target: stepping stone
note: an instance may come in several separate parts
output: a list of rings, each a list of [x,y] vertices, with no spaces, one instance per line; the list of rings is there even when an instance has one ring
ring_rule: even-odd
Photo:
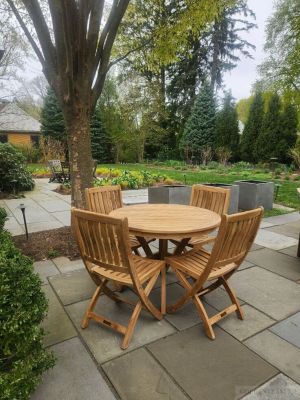
[[[82,260],[82,259],[75,260],[71,261],[68,257],[57,257],[52,260],[61,273],[66,273],[85,268],[84,264]]]
[[[72,272],[53,277],[50,280],[50,284],[54,289],[63,304],[66,305],[70,304],[91,298],[96,288],[95,284],[92,280],[88,273],[85,269]]]
[[[294,246],[293,246],[280,250],[279,252],[290,256],[297,257],[298,246],[296,245]],[[298,259],[299,261],[299,258]]]
[[[268,231],[276,232],[277,233],[290,237],[297,239],[299,238],[300,228],[300,221],[295,221],[297,222],[292,222],[287,224],[276,226],[269,228],[265,229]]]
[[[232,276],[229,282],[239,298],[243,299],[246,302],[276,320],[281,320],[300,310],[300,286],[296,283],[268,271],[259,267],[252,267],[235,274]]]
[[[271,232],[265,229],[260,229],[257,234],[256,238],[255,239],[255,243],[264,247],[266,247],[274,250],[278,250],[295,245],[299,242],[296,239],[292,238],[273,232]]]
[[[281,225],[286,224],[292,222],[299,221],[300,219],[300,213],[298,212],[295,212],[291,213],[281,215],[265,218],[264,221],[269,223],[273,225]]]
[[[74,338],[51,347],[57,359],[54,368],[48,371],[43,375],[42,382],[31,397],[31,400],[56,400],[60,399],[67,400],[116,400],[107,384],[89,355],[78,338]]]
[[[176,329],[181,330],[187,329],[200,323],[202,323],[200,316],[194,304],[190,301],[181,308],[174,313],[168,314],[165,315],[165,319],[173,325]],[[167,304],[170,305],[175,303],[182,295],[185,291],[179,284],[175,283],[167,286]],[[153,290],[150,296],[151,299],[158,308],[160,304],[160,289],[158,290]],[[216,314],[216,310],[208,304],[204,303],[205,308],[209,316]]]
[[[244,260],[238,270],[241,271],[239,270],[243,270],[254,266],[254,264],[246,260],[245,261]]]
[[[271,400],[269,399],[276,400],[300,400],[300,386],[290,379],[282,374],[280,374],[275,377],[267,382],[263,385],[247,396],[242,398],[245,400]]]
[[[274,272],[282,276],[295,281],[300,279],[300,264],[299,260],[295,258],[270,249],[262,249],[247,255],[247,260],[259,266],[269,270],[269,271]]]
[[[270,328],[271,331],[287,341],[300,349],[300,312],[299,312],[294,315],[284,320]]]
[[[187,400],[187,398],[166,372],[143,347],[103,365],[103,369],[108,376],[122,400],[165,400],[169,399],[176,400]]]
[[[53,213],[53,216],[64,226],[70,226],[71,224],[71,214],[70,210],[68,211],[62,211]]]
[[[44,340],[44,345],[49,346],[63,341],[71,338],[77,335],[76,331],[68,316],[59,302],[56,296],[53,291],[49,285],[44,285],[43,288],[49,303],[49,306],[47,316],[43,321],[42,326],[46,333]]]
[[[50,260],[44,260],[46,261],[33,262],[34,270],[39,276],[44,284],[47,284],[48,282],[47,278],[51,276],[57,275],[60,273],[59,272],[54,263]]]
[[[124,336],[115,331],[95,322],[91,320],[87,329],[81,329],[81,322],[88,305],[88,300],[65,307],[65,308],[86,344],[98,362],[101,364],[124,353],[171,334],[176,330],[165,320],[157,321],[151,314],[146,311],[142,311],[135,328],[132,340],[127,350],[121,350],[120,345]],[[133,308],[127,305],[122,303],[116,303],[102,295],[95,308],[95,312],[105,316],[127,327]],[[132,298],[129,293],[124,293],[124,297]]]
[[[217,324],[224,330],[240,341],[242,341],[274,324],[275,321],[252,307],[246,304],[242,306],[244,313],[244,320],[238,319],[236,313],[232,313],[232,314],[226,317]]]
[[[269,331],[265,331],[245,341],[244,344],[254,351],[271,364],[278,368],[282,372],[294,380],[298,383],[300,383],[300,350],[296,347]]]
[[[276,374],[278,371],[252,352],[245,346],[217,327],[215,326],[216,340],[212,341],[206,337],[203,331],[196,326],[146,346],[154,356],[192,400],[231,400],[246,394],[251,390],[262,384]]]

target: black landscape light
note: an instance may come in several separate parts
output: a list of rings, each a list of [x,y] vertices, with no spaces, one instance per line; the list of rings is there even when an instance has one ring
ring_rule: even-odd
[[[22,203],[21,203],[18,208],[21,210],[23,217],[25,229],[26,235],[27,241],[28,239],[28,231],[26,219],[25,210],[25,205]]]

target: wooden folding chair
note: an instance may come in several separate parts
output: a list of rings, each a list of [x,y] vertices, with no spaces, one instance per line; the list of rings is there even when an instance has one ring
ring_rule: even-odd
[[[164,261],[149,259],[133,255],[130,249],[128,223],[127,219],[117,219],[105,215],[72,208],[72,215],[76,237],[82,258],[89,274],[96,284],[97,288],[90,302],[82,321],[82,328],[87,328],[90,318],[124,335],[121,348],[126,349],[130,343],[136,323],[143,307],[151,313],[156,319],[161,320],[166,309],[166,284],[165,265]],[[102,292],[116,302],[122,301],[134,307],[128,326],[124,326],[94,312],[94,308]],[[118,295],[108,288],[107,281],[131,287],[140,299],[136,304]],[[161,312],[156,308],[149,299],[149,295],[155,284],[161,273]]]
[[[166,258],[165,262],[173,268],[181,284],[187,290],[184,294],[174,305],[167,307],[167,312],[174,312],[190,300],[193,301],[203,321],[206,333],[209,338],[216,339],[212,326],[220,320],[231,313],[235,311],[239,319],[243,319],[243,312],[236,296],[228,284],[228,280],[239,267],[245,258],[254,240],[257,233],[263,212],[263,208],[259,208],[251,211],[230,215],[223,215],[218,234],[212,252],[210,253],[202,248],[194,249],[183,255],[179,256],[171,256]],[[200,297],[211,292],[222,285],[231,299],[232,304],[212,317],[208,317]],[[211,282],[208,286],[204,288],[204,283]],[[192,284],[186,277],[192,278],[193,282]]]
[[[103,214],[108,214],[115,209],[123,207],[123,203],[122,199],[121,188],[118,184],[114,186],[105,186],[99,187],[89,188],[85,190],[86,198],[87,210]],[[147,257],[152,258],[153,254],[148,244],[155,239],[152,238],[147,240],[142,237],[137,238],[133,235],[130,235],[130,245],[133,251],[136,255],[140,255],[139,250],[142,247],[144,250]]]

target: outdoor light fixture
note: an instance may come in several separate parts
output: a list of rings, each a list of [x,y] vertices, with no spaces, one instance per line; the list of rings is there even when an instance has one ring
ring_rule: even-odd
[[[25,229],[26,235],[27,241],[28,239],[28,231],[26,219],[25,210],[25,205],[22,203],[21,203],[18,208],[21,210],[23,217]]]

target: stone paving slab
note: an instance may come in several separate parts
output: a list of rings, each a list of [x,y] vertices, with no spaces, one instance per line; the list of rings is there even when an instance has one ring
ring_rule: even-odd
[[[123,351],[120,347],[123,336],[115,331],[97,323],[94,321],[90,321],[89,326],[85,329],[81,329],[80,325],[85,311],[88,305],[88,300],[65,307],[68,313],[83,339],[98,362],[101,364],[113,358],[165,336],[172,334],[176,331],[166,320],[158,321],[151,315],[144,310],[138,320],[129,348]],[[128,305],[121,303],[117,304],[105,296],[102,295],[95,308],[95,312],[105,316],[122,324],[127,326],[130,317],[133,310]]]
[[[234,313],[228,316],[219,322],[218,321],[218,325],[224,330],[240,341],[242,341],[274,324],[274,320],[250,306],[246,304],[242,306],[244,313],[244,320],[238,319],[236,314]]]
[[[232,304],[232,303],[226,291],[221,288],[217,288],[217,289],[210,293],[209,293],[202,297],[205,301],[207,303],[213,307],[217,310],[220,311]],[[239,300],[240,304],[241,304],[245,303],[240,299]]]
[[[294,315],[282,321],[270,328],[271,331],[287,341],[300,349],[300,312],[299,312]]]
[[[21,235],[25,233],[24,225],[20,225],[17,221],[15,217],[11,216],[6,220],[5,225],[5,229],[6,229],[14,236]]]
[[[176,329],[181,330],[187,329],[200,323],[202,323],[200,316],[195,306],[191,301],[181,308],[174,313],[165,315],[165,319],[173,325]],[[167,304],[170,305],[175,303],[182,295],[185,291],[179,284],[175,283],[167,286]],[[158,308],[160,304],[160,288],[152,292],[150,296],[151,299]],[[207,312],[209,316],[216,314],[217,310],[205,303],[204,305]]]
[[[25,210],[27,223],[47,222],[51,221],[55,221],[51,214],[38,205],[39,204],[30,198],[24,198],[20,199],[15,199],[5,200],[6,205],[7,205],[16,219],[21,225],[23,222],[23,218],[22,213],[18,207],[22,203],[26,206]]]
[[[295,257],[297,257],[297,255],[298,245],[294,245],[296,246],[292,246],[281,250],[278,252],[281,253]],[[300,258],[297,259],[300,261]]]
[[[44,231],[61,228],[61,227],[65,226],[62,223],[56,220],[52,220],[54,221],[45,221],[32,223],[28,223],[27,225],[29,234],[31,233]]]
[[[300,227],[300,221],[295,221],[297,222],[292,222],[287,224],[281,225],[276,226],[265,229],[268,231],[271,231],[277,233],[290,237],[292,237],[298,240],[299,239]]]
[[[56,296],[53,291],[49,285],[44,285],[43,289],[49,302],[49,307],[47,316],[43,322],[42,325],[46,333],[44,340],[44,345],[47,346],[53,345],[78,335],[70,320],[68,316],[59,302]]]
[[[275,377],[250,394],[243,398],[243,400],[300,400],[300,386],[289,378],[282,374],[280,374]]]
[[[78,338],[74,338],[51,347],[57,359],[56,364],[53,369],[48,371],[43,375],[43,379],[41,385],[37,389],[35,393],[31,396],[31,400],[115,400],[115,397],[82,344]]]
[[[253,243],[253,245],[251,247],[250,251],[255,251],[263,248],[264,246],[259,245],[255,243]]]
[[[298,383],[300,383],[300,349],[292,345],[278,336],[269,331],[265,331],[249,339],[244,342],[248,347],[254,351],[271,364],[287,375]]]
[[[83,259],[79,259],[71,261],[68,257],[56,257],[58,258],[54,258],[53,261],[56,266],[61,273],[67,273],[71,272],[85,268],[84,264],[82,260]]]
[[[254,267],[238,272],[231,277],[230,282],[238,297],[259,310],[265,313],[275,320],[280,320],[289,316],[300,310],[300,285],[273,273],[259,267]]]
[[[300,264],[299,260],[295,258],[288,255],[283,254],[270,249],[263,249],[247,254],[247,260],[258,266],[262,267],[270,271],[278,274],[289,279],[296,281],[300,279]]]
[[[33,267],[34,265],[34,270],[40,277],[43,283],[45,284],[49,283],[47,278],[59,274],[59,271],[51,260],[46,260],[44,261],[34,262]]]
[[[141,348],[123,356],[117,359],[104,364],[103,368],[122,400],[186,400],[188,399],[170,377],[163,369],[145,349]]]
[[[260,229],[257,234],[256,238],[255,239],[255,243],[264,247],[270,248],[271,249],[278,250],[295,245],[299,242],[296,239],[292,238],[273,232],[271,232],[265,229]]]
[[[61,222],[63,226],[70,226],[71,224],[71,215],[70,211],[61,211],[53,214],[56,219],[60,222]]]
[[[239,268],[239,270],[243,270],[254,266],[256,264],[254,264],[249,261],[246,260],[244,261],[243,262]]]
[[[231,400],[239,398],[260,385],[275,375],[278,371],[252,352],[245,346],[217,327],[215,328],[216,340],[213,341],[207,338],[198,326],[197,326],[160,340],[147,346],[153,355],[190,397],[192,400]]]
[[[292,222],[299,221],[300,219],[300,215],[299,211],[297,211],[295,212],[281,215],[265,218],[264,217],[264,221],[270,223],[268,224],[277,225],[281,225],[286,224]]]
[[[66,202],[62,200],[58,199],[51,199],[49,200],[41,201],[40,204],[47,212],[54,213],[62,211],[69,211],[70,213],[70,205]]]
[[[88,273],[85,269],[80,270],[67,273],[58,275],[49,279],[50,284],[54,289],[63,304],[66,305],[88,299],[92,296],[96,288],[95,284],[90,277]]]

